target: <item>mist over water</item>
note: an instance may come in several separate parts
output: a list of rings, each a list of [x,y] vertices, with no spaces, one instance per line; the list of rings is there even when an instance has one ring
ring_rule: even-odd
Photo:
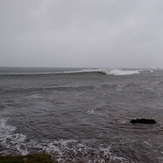
[[[113,70],[105,69],[65,69],[43,68],[33,69],[35,68],[0,68],[0,92],[1,96],[0,101],[0,153],[4,155],[9,154],[21,154],[46,152],[52,155],[52,158],[60,162],[80,162],[121,163],[135,163],[146,162],[150,163],[159,162],[163,162],[163,145],[162,141],[163,137],[163,70],[135,69],[117,69]],[[153,125],[137,124],[131,124],[130,120],[134,118],[142,118],[142,117],[155,119],[157,123]]]

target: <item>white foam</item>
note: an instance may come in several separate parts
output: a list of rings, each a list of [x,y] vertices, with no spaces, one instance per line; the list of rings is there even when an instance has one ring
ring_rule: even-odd
[[[124,75],[128,75],[139,74],[139,70],[125,70],[116,69],[112,70],[106,74],[117,75],[119,76]]]
[[[122,69],[117,69],[101,68],[95,68],[93,69],[84,69],[76,71],[71,71],[57,72],[60,73],[99,73],[109,75],[115,75],[119,76],[124,75],[130,75],[139,74],[141,72],[153,72],[153,69],[136,69],[132,70]]]
[[[8,119],[6,118],[0,120],[0,144],[5,148],[7,149],[3,151],[0,153],[6,154],[10,154],[8,153],[8,149],[11,150],[12,150],[18,154],[25,155],[29,153],[26,148],[26,146],[24,142],[26,140],[26,136],[20,133],[15,133],[13,132],[17,129],[15,128],[17,127],[13,126],[7,124]]]
[[[84,69],[77,71],[64,71],[64,73],[100,73],[108,75],[115,75],[119,76],[124,75],[130,75],[139,74],[141,72],[145,72],[143,71],[148,72],[153,72],[153,70],[143,70],[139,69],[135,70],[131,70],[117,69],[102,68],[100,69]]]
[[[9,125],[7,125],[7,123],[8,119],[6,118],[4,118],[0,120],[0,129],[6,131],[7,132],[11,132],[9,131],[13,132],[12,131],[16,130],[16,127]]]
[[[108,75],[129,75],[138,74],[141,73],[139,72],[144,70],[128,70],[115,69],[111,69],[113,70],[106,68],[103,68],[99,69],[84,69],[77,71],[66,71],[63,73],[100,73]]]
[[[3,138],[1,137],[0,139],[1,145],[5,147],[7,149],[2,153],[0,153],[1,154],[9,154],[7,150],[11,151],[14,151],[15,154],[19,154],[24,155],[29,154],[28,150],[33,149],[47,153],[51,155],[53,159],[59,162],[63,162],[67,160],[71,162],[80,162],[80,161],[85,162],[89,162],[91,163],[96,162],[103,163],[107,161],[105,160],[112,160],[118,162],[129,162],[128,160],[111,152],[111,145],[105,148],[104,148],[97,146],[96,147],[91,145],[91,144],[95,144],[96,140],[76,140],[74,139],[53,141],[43,140],[39,141],[35,140],[31,140],[30,142],[25,142],[26,138],[26,136],[22,134],[18,133],[14,133],[15,129],[14,132],[10,130],[13,127],[4,127],[3,129],[10,131]],[[5,125],[3,124],[5,126],[7,125],[5,120]]]
[[[77,140],[72,139],[68,140],[61,140],[55,141],[49,142],[51,141],[44,141],[36,143],[36,141],[34,142],[31,141],[31,148],[38,148],[45,152],[50,154],[54,160],[58,161],[59,162],[63,162],[67,160],[68,160],[71,162],[88,162],[92,163],[95,162],[104,163],[109,160],[109,161],[124,162],[129,162],[127,159],[117,155],[111,152],[111,145],[105,148],[99,147],[91,146],[91,144],[95,144],[96,140]]]
[[[147,146],[152,147],[152,146],[148,141],[144,141],[144,142]]]
[[[88,109],[87,114],[95,114],[94,111],[95,113],[95,108],[89,110]]]

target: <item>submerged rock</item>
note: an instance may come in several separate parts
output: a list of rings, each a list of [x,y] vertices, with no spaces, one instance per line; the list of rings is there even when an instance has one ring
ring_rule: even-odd
[[[134,123],[147,124],[155,124],[157,122],[153,119],[150,119],[143,118],[139,119],[133,119],[129,122],[131,123],[135,124]]]

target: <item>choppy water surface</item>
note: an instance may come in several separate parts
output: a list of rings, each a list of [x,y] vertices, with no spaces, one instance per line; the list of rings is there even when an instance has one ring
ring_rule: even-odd
[[[62,163],[72,162],[76,163],[80,162],[87,163],[141,163],[163,163],[163,70],[124,70],[84,69],[54,69],[10,68],[0,68],[0,154],[22,154],[46,152],[52,155],[52,158]],[[142,117],[155,119],[157,123],[153,125],[137,124],[131,124],[130,120],[134,118],[142,118]]]

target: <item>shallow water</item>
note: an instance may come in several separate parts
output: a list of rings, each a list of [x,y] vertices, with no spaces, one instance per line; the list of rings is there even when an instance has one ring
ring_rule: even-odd
[[[146,162],[151,163],[163,162],[163,70],[113,70],[107,71],[96,69],[91,70],[73,69],[38,69],[26,68],[20,69],[1,68],[0,75],[0,141],[1,145],[0,149],[0,153],[4,155],[9,154],[21,154],[46,152],[51,154],[52,158],[60,162],[79,162],[92,163],[96,162],[127,163],[133,162],[134,163]],[[138,124],[131,124],[130,120],[134,118],[141,118],[143,117],[155,119],[157,123],[152,125]]]

